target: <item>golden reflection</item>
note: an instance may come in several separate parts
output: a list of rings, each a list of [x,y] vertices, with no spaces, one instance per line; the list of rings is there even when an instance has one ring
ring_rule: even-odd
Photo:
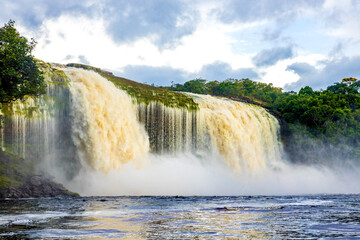
[[[255,212],[246,207],[241,208],[237,207],[227,207],[219,208],[213,205],[203,204],[191,209],[182,208],[183,204],[179,202],[163,202],[159,205],[158,200],[144,199],[130,199],[124,198],[124,199],[104,202],[98,201],[91,202],[86,210],[88,218],[95,224],[87,227],[87,229],[96,230],[107,230],[110,236],[100,237],[96,239],[104,239],[110,237],[125,239],[266,239],[271,238],[271,233],[265,230],[269,223],[266,219],[264,213]]]
[[[260,227],[268,223],[262,218],[264,216],[260,213],[249,213],[246,209],[234,208],[225,208],[190,211],[174,210],[173,208],[167,209],[159,209],[152,211],[146,207],[147,210],[142,210],[145,205],[152,204],[146,201],[138,203],[132,202],[128,199],[120,203],[96,202],[91,204],[87,212],[89,218],[94,224],[87,229],[96,230],[108,230],[110,236],[112,237],[124,239],[211,239],[265,239],[271,237],[265,232]],[[110,237],[108,236],[96,238],[103,239]]]
[[[146,239],[139,234],[144,232],[143,223],[141,219],[142,215],[132,210],[127,210],[128,206],[134,207],[140,204],[131,201],[131,198],[126,200],[117,201],[113,202],[109,201],[99,202],[93,202],[88,206],[87,215],[89,219],[94,223],[86,229],[93,230],[106,230],[113,235],[109,236],[99,236],[95,239],[108,239],[109,237],[117,239],[117,238],[126,239],[133,239],[135,240]]]
[[[198,224],[193,224],[185,225],[180,231],[186,232],[190,230],[205,238],[210,238],[212,237],[226,239],[236,239],[240,238],[262,239],[266,238],[266,233],[259,230],[250,228],[253,224],[261,224],[264,220],[260,220],[260,216],[252,214],[242,212],[237,209],[230,211],[200,211],[188,213],[184,213],[179,220],[186,221],[192,221]],[[214,232],[217,234],[210,234]]]

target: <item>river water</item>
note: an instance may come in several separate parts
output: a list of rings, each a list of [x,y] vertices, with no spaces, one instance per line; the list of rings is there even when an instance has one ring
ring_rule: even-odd
[[[360,239],[360,195],[311,195],[307,196],[252,196],[230,197],[91,197],[72,199],[58,198],[11,200],[0,200],[0,239],[146,239],[236,239],[240,238],[249,239],[308,239],[329,238]]]

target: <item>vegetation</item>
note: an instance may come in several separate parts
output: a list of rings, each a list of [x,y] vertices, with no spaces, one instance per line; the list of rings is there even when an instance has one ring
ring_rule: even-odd
[[[275,87],[271,84],[267,84],[253,81],[248,79],[228,79],[222,82],[217,81],[213,81],[207,82],[203,79],[195,79],[187,82],[182,85],[180,84],[176,84],[168,88],[169,90],[178,91],[190,92],[202,94],[208,94],[218,96],[222,96],[231,98],[235,98],[259,104],[263,106],[269,106],[275,101],[278,96],[282,94],[282,89]]]
[[[333,84],[323,91],[313,91],[311,87],[308,86],[303,88],[297,93],[285,93],[278,97],[272,105],[272,109],[280,113],[288,123],[294,123],[298,122],[305,125],[318,132],[323,133],[331,137],[335,137],[340,133],[350,138],[357,143],[357,139],[360,135],[360,96],[359,92],[360,82],[356,81],[352,82],[345,82],[343,79],[343,82]]]
[[[33,39],[29,42],[25,37],[21,36],[14,27],[14,21],[10,20],[4,27],[0,28],[0,102],[7,103],[22,98],[26,95],[39,95],[45,93],[45,85],[42,73],[37,66],[36,61],[31,54],[31,53],[37,43]]]
[[[30,161],[27,161],[7,151],[0,151],[0,189],[4,188],[15,187],[20,187],[22,184],[24,176],[35,174],[34,164]]]
[[[59,67],[64,66],[59,64],[54,64],[52,65],[43,61],[36,59],[38,67],[42,72],[42,74],[47,85],[57,85],[61,87],[67,87],[70,82],[70,80],[65,73],[61,70],[56,67],[61,66]]]
[[[169,107],[173,107],[186,108],[190,110],[195,110],[199,108],[192,98],[186,95],[168,90],[164,88],[159,88],[145,84],[140,83],[127,79],[115,76],[111,73],[97,68],[81,64],[76,64],[72,63],[66,65],[69,67],[76,67],[94,71],[97,72],[104,77],[115,84],[118,87],[126,91],[126,92],[140,103],[148,104],[152,101],[156,101],[161,103]]]
[[[9,116],[13,115],[20,116],[24,116],[27,118],[40,118],[46,115],[52,115],[55,109],[59,109],[64,108],[66,103],[60,98],[52,94],[54,91],[58,93],[57,95],[61,94],[66,94],[68,85],[70,81],[64,72],[60,70],[55,68],[48,63],[46,63],[40,60],[36,59],[37,65],[41,71],[45,82],[49,91],[48,93],[40,96],[26,95],[19,99],[6,103],[1,103],[1,111],[4,116]],[[0,127],[7,127],[4,125],[0,125]]]

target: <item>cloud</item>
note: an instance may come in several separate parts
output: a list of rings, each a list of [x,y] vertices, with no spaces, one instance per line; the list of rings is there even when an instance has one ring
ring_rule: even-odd
[[[284,21],[284,20],[288,21],[294,19],[300,14],[302,9],[309,8],[316,8],[322,5],[324,1],[322,0],[309,0],[295,1],[273,0],[259,0],[255,1],[241,0],[229,0],[225,1],[223,7],[215,11],[214,12],[220,20],[226,23],[239,22],[252,22],[266,19],[271,20]]]
[[[221,81],[230,78],[237,78],[235,79],[248,78],[253,79],[258,78],[258,74],[252,69],[250,68],[246,68],[232,69],[230,65],[228,63],[222,62],[217,62],[203,66],[201,70],[196,74],[192,74],[192,78],[201,78],[206,79],[210,81],[217,80]]]
[[[297,91],[301,88],[306,86],[310,86],[317,90],[321,89],[326,89],[326,87],[336,82],[340,82],[344,77],[351,77],[360,78],[360,56],[356,56],[351,58],[347,57],[338,58],[333,60],[324,61],[323,64],[325,65],[322,69],[318,69],[306,63],[295,63],[289,66],[287,70],[293,71],[299,75],[300,79],[293,83],[285,85],[285,90],[293,90]]]
[[[188,80],[190,80],[186,78],[187,73],[181,70],[168,67],[158,67],[129,65],[125,67],[121,73],[117,73],[115,74],[135,81],[144,83],[149,84],[153,84],[157,86],[170,86],[172,82],[177,83],[183,83]]]
[[[294,56],[293,50],[291,46],[286,46],[288,47],[277,47],[270,49],[266,49],[259,52],[253,59],[254,64],[259,67],[266,66],[270,66],[276,64],[278,61],[290,58]]]
[[[281,34],[282,29],[279,27],[275,28],[268,28],[264,29],[263,34],[262,32],[263,36],[263,40],[266,41],[273,41],[279,39],[279,38]]]
[[[55,18],[59,17],[62,13],[82,14],[91,15],[95,9],[95,6],[89,3],[89,1],[60,1],[38,0],[5,0],[2,4],[0,11],[0,21],[6,22],[10,19],[12,19],[24,26],[31,29],[36,29],[40,27],[45,19]]]
[[[78,56],[79,60],[82,64],[89,65],[90,63],[84,55],[80,55]]]
[[[62,60],[66,61],[70,61],[76,58],[76,57],[72,55],[68,55]]]
[[[94,2],[90,0],[80,1],[60,1],[38,0],[20,0],[14,1],[6,0],[0,9],[0,21],[7,22],[10,18],[31,30],[39,30],[45,20],[55,19],[63,15],[81,16],[85,16],[90,19],[99,17],[107,22],[107,33],[117,42],[130,42],[143,37],[151,38],[159,47],[169,47],[183,36],[191,34],[196,28],[197,19],[198,13],[187,4],[180,0],[174,0],[170,1],[164,0],[106,0]]]
[[[286,70],[290,70],[298,74],[299,75],[310,75],[316,72],[316,68],[307,63],[303,62],[296,62],[298,63],[294,63],[288,66]]]
[[[333,0],[327,0],[323,7],[325,9],[323,10],[324,20],[323,18],[324,25],[327,29],[327,34],[336,36],[344,38],[350,38],[360,40],[360,23],[358,19],[360,8],[360,1],[350,0],[337,1]]]
[[[177,0],[167,1],[169,0],[134,0],[130,1],[126,0],[110,0],[105,2],[111,7],[106,8],[104,14],[109,22],[107,30],[110,35],[117,41],[121,42],[126,41],[131,41],[137,38],[144,37],[150,37],[154,39],[157,44],[161,46],[166,45],[170,45],[183,36],[191,34],[195,30],[198,13],[188,5],[181,1]]]
[[[331,56],[335,56],[341,54],[343,50],[345,47],[343,43],[342,42],[338,42],[333,48],[330,52],[329,55]]]

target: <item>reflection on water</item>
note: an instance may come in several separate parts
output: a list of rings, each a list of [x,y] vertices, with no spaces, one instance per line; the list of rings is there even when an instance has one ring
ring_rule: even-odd
[[[341,237],[345,238],[360,237],[360,195],[312,195],[312,196],[250,197],[124,197],[61,199],[44,199],[4,200],[0,201],[0,239],[105,239],[112,238],[135,239],[251,239],[286,238],[332,238]]]

